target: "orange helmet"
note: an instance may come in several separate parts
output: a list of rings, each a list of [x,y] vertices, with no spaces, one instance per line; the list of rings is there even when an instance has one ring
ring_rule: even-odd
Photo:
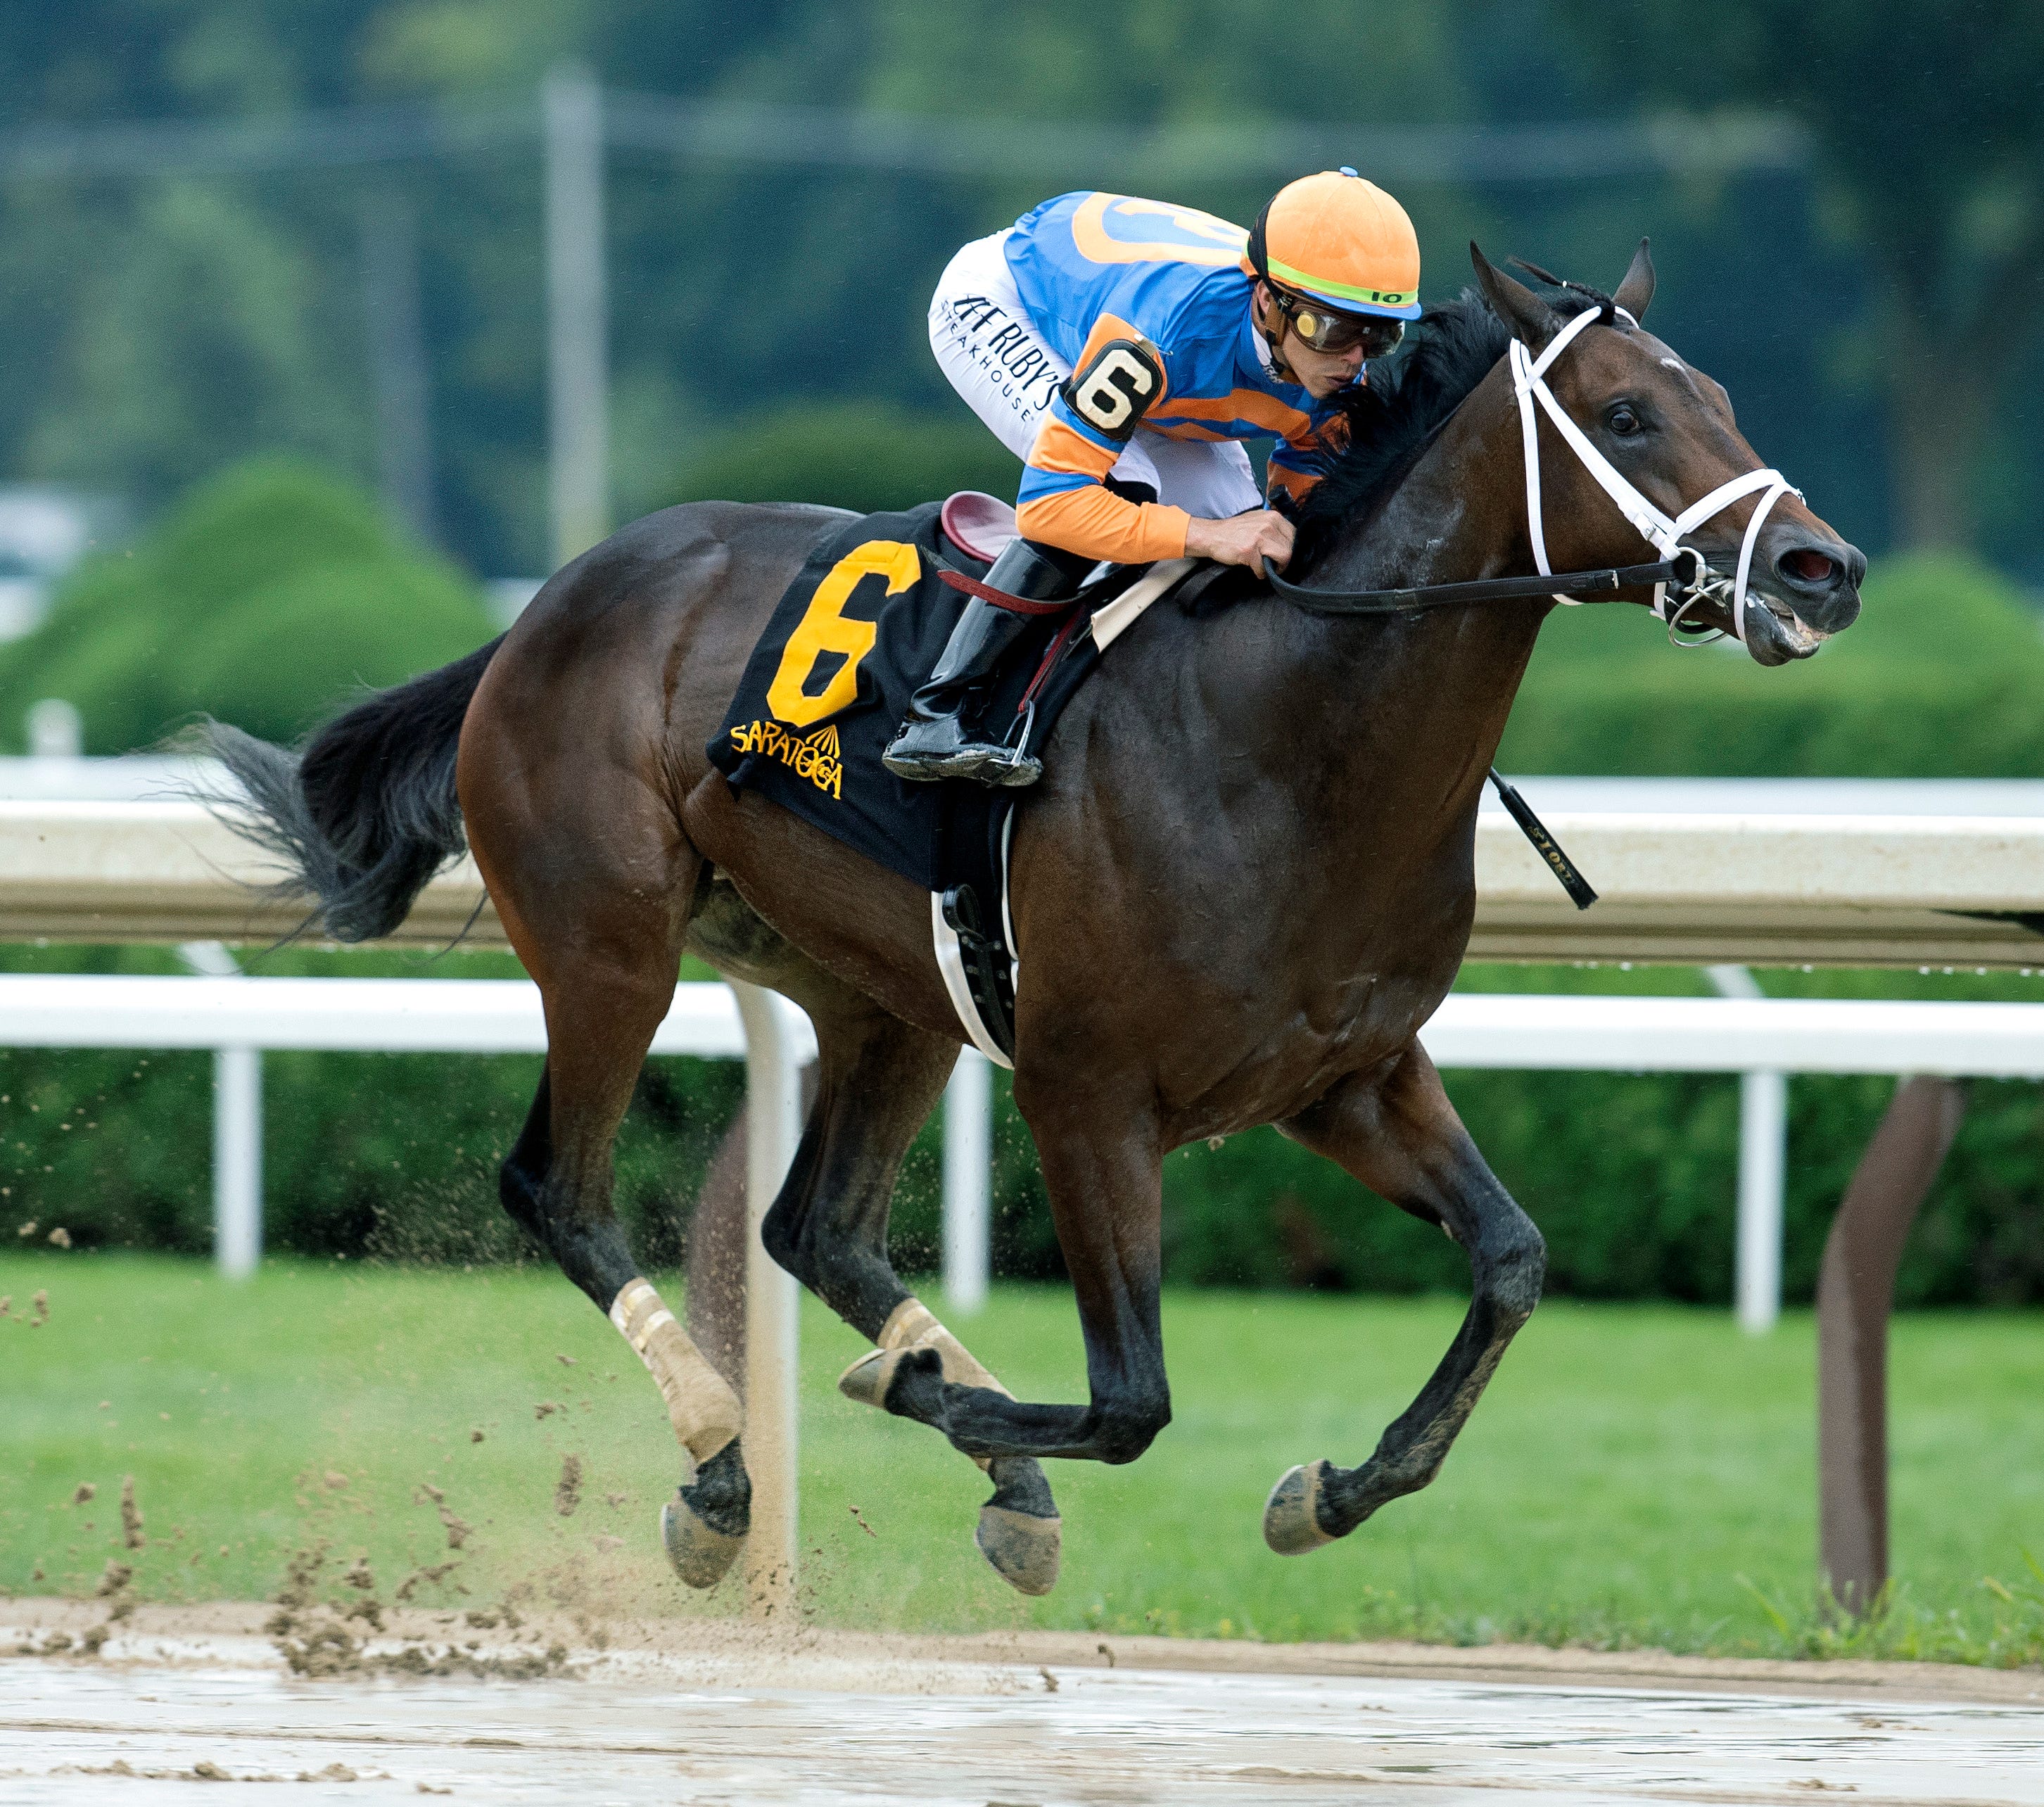
[[[1250,234],[1247,253],[1253,269],[1263,280],[1342,312],[1408,320],[1419,317],[1420,250],[1411,220],[1396,200],[1348,167],[1300,179],[1281,188],[1262,210]]]

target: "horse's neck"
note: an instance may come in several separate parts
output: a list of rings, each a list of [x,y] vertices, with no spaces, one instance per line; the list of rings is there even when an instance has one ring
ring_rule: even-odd
[[[1332,617],[1316,623],[1310,656],[1339,686],[1341,717],[1331,753],[1370,767],[1354,775],[1359,786],[1405,790],[1404,805],[1425,799],[1453,813],[1472,807],[1498,744],[1548,603],[1523,600],[1374,619]],[[1354,589],[1444,584],[1532,570],[1517,434],[1508,379],[1500,367],[1484,380],[1430,444],[1379,512],[1316,558],[1305,580],[1315,587]],[[1366,740],[1354,732],[1357,721],[1370,723]]]
[[[1393,587],[1470,581],[1531,568],[1517,415],[1512,403],[1508,373],[1501,362],[1470,394],[1429,443],[1381,508],[1365,521],[1338,533],[1315,561],[1308,582],[1327,588]]]

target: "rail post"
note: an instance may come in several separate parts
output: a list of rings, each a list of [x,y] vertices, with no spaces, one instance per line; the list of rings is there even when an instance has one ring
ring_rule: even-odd
[[[1742,1073],[1735,1258],[1735,1294],[1738,1322],[1748,1334],[1763,1334],[1773,1328],[1779,1317],[1787,1125],[1787,1082],[1785,1072],[1758,1068]],[[1758,1000],[1766,996],[1747,967],[1722,963],[1704,969],[1719,997]]]
[[[221,1045],[213,1050],[214,1086],[212,1148],[216,1261],[223,1275],[233,1279],[248,1278],[259,1266],[263,1240],[263,1111],[261,1050],[254,1045]],[[244,977],[231,952],[218,941],[183,943],[178,952],[189,970],[209,977]]]
[[[801,1109],[800,1013],[796,1006],[764,989],[736,979],[728,981],[737,1002],[747,1042],[747,1102],[744,1455],[752,1486],[751,1516],[744,1558],[747,1610],[754,1617],[786,1621],[794,1615],[798,1509],[797,1290],[796,1281],[766,1254],[760,1228],[792,1163],[798,1140]]]
[[[1846,1612],[1862,1614],[1878,1599],[1888,1577],[1887,1343],[1895,1280],[1908,1234],[1958,1130],[1965,1104],[1963,1086],[1950,1078],[1919,1075],[1902,1079],[1854,1172],[1827,1237],[1817,1290],[1821,1567],[1833,1597]]]
[[[962,1317],[974,1314],[984,1308],[988,1291],[991,1138],[991,1066],[978,1049],[968,1046],[962,1050],[946,1090],[943,1118],[943,1275],[947,1305]]]

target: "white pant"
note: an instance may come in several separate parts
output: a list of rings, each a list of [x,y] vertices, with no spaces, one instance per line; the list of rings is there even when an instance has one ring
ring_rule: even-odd
[[[1003,248],[1009,233],[1005,231],[965,245],[947,266],[932,298],[928,323],[932,350],[947,378],[976,413],[1016,456],[1026,461],[1042,417],[1070,370],[1036,331],[1019,297]],[[1245,448],[1237,441],[1176,440],[1139,427],[1112,469],[1116,479],[1150,485],[1162,503],[1182,508],[1197,518],[1220,519],[1263,505]]]

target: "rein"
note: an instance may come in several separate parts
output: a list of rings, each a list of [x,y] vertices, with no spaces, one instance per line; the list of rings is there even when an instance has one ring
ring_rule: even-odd
[[[1750,563],[1758,535],[1769,513],[1784,494],[1801,494],[1773,468],[1748,471],[1721,485],[1673,517],[1664,513],[1614,467],[1561,406],[1545,380],[1546,371],[1581,333],[1608,317],[1605,308],[1588,309],[1570,319],[1537,357],[1516,336],[1508,348],[1523,445],[1529,535],[1539,576],[1370,590],[1326,590],[1289,583],[1261,559],[1264,577],[1279,596],[1308,611],[1328,615],[1391,613],[1421,609],[1547,597],[1569,606],[1630,586],[1654,587],[1653,611],[1678,644],[1700,644],[1723,636],[1721,629],[1686,640],[1676,636],[1689,609],[1704,600],[1727,605],[1735,636],[1744,643]],[[1544,411],[1579,462],[1662,558],[1658,563],[1554,575],[1546,551],[1536,406]],[[1748,522],[1733,578],[1714,572],[1699,549],[1681,543],[1685,535],[1742,497],[1764,490]],[[1614,304],[1608,310],[1609,322],[1638,327],[1636,318]],[[1670,589],[1679,600],[1672,616],[1667,609]]]
[[[1291,584],[1262,560],[1263,578],[1280,596],[1310,613],[1334,616],[1404,613],[1418,609],[1547,597],[1572,603],[1631,587],[1674,584],[1685,589],[1698,582],[1704,567],[1694,548],[1681,548],[1689,563],[1671,559],[1653,563],[1563,574],[1481,580],[1414,587],[1350,591],[1327,590]]]

